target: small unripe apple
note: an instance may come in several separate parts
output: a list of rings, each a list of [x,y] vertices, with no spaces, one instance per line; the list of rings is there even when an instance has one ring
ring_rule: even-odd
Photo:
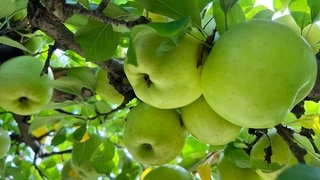
[[[128,114],[124,125],[123,138],[124,143],[127,149],[136,161],[145,164],[155,165],[159,165],[167,163],[175,158],[179,155],[181,151],[184,146],[186,138],[186,131],[180,119],[180,115],[176,110],[172,109],[159,109],[151,106],[145,103],[141,102],[136,106],[132,108]]]
[[[6,110],[17,114],[24,115],[28,115],[38,113],[41,109],[45,105],[50,102],[52,95],[53,91],[53,87],[50,85],[50,81],[53,80],[53,74],[51,70],[52,69],[48,69],[48,74],[41,75],[44,65],[44,63],[38,59],[30,56],[20,56],[10,59],[3,63],[0,67],[0,107]]]
[[[142,180],[192,180],[194,179],[190,172],[187,171],[187,170],[180,166],[176,165],[162,165],[164,166],[159,166],[152,169]]]
[[[204,143],[214,145],[223,145],[228,143],[234,140],[240,133],[242,127],[236,125],[226,120],[219,115],[210,107],[202,96],[200,98],[188,105],[181,108],[181,115],[183,123],[188,131],[201,142]]]

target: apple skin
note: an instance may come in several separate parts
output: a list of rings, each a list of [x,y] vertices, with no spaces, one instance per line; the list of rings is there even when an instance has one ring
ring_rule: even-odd
[[[132,39],[134,47],[134,50],[129,48],[128,53],[131,51],[135,51],[138,65],[129,64],[127,59],[124,65],[124,70],[129,81],[132,86],[137,97],[144,102],[161,109],[170,109],[184,106],[199,98],[202,93],[200,85],[200,75],[201,69],[197,67],[197,63],[199,52],[199,48],[201,44],[200,40],[196,40],[188,34],[184,38],[175,48],[161,56],[156,56],[156,50],[166,38],[159,36],[156,31],[151,28],[145,27],[134,27],[132,31]],[[193,34],[201,39],[203,39],[199,32],[193,32]]]
[[[276,22],[265,20],[251,20],[240,24],[225,32],[217,41],[206,59],[202,68],[202,84],[203,94],[210,107],[227,120],[237,125],[250,128],[270,128],[282,122],[294,106],[303,99],[311,90],[315,82],[317,74],[317,63],[312,49],[303,38],[286,26]]]
[[[45,105],[50,102],[53,92],[53,88],[50,84],[50,82],[53,78],[53,72],[49,69],[48,75],[44,74],[45,75],[40,76],[40,74],[44,65],[41,61],[33,57],[29,56],[19,56],[14,58],[10,59],[3,63],[0,67],[0,107],[8,111],[10,111],[16,114],[24,115],[28,115],[37,113]]]
[[[8,133],[8,132],[1,128],[0,129],[0,159],[4,158],[8,152],[11,146],[11,139]]]
[[[187,170],[180,166],[176,165],[162,165],[164,166],[159,166],[152,169],[142,180],[194,180],[194,179],[190,172],[187,171]]]
[[[161,109],[155,108],[145,103],[141,102],[136,106],[131,109],[124,124],[123,139],[124,143],[126,147],[129,152],[137,162],[145,164],[154,165],[159,165],[167,163],[177,157],[181,151],[184,146],[186,139],[186,131],[180,119],[180,116],[176,110],[172,109]]]
[[[259,174],[255,171],[251,169],[247,168],[242,168],[238,167],[235,165],[228,159],[224,156],[222,155],[221,159],[219,161],[217,166],[218,172],[218,179],[221,180],[233,180],[237,179],[242,180],[262,180],[262,179]]]
[[[234,140],[240,133],[242,127],[236,125],[231,123],[223,118],[214,111],[212,109],[207,103],[202,95],[200,98],[188,105],[181,108],[181,115],[183,123],[186,128],[198,141],[206,144],[215,145],[224,145]]]

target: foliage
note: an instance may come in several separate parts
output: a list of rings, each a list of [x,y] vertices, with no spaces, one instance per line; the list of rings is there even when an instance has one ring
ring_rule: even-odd
[[[137,104],[137,98],[126,98],[126,94],[121,94],[117,91],[120,87],[108,85],[115,83],[110,78],[116,69],[103,69],[105,62],[111,59],[121,63],[127,56],[127,49],[131,47],[130,32],[131,28],[125,23],[121,23],[107,19],[110,23],[103,22],[93,14],[86,16],[82,14],[75,14],[67,19],[64,23],[65,27],[74,34],[74,39],[81,48],[81,52],[73,49],[63,48],[54,51],[50,59],[50,64],[57,78],[52,85],[58,93],[53,97],[53,101],[46,105],[41,112],[28,116],[22,121],[18,121],[18,116],[3,109],[0,112],[0,127],[9,132],[11,139],[11,147],[7,155],[0,160],[0,179],[76,179],[80,178],[89,179],[93,178],[122,180],[131,179],[139,179],[142,173],[149,169],[149,165],[141,164],[134,160],[125,147],[122,138],[123,124],[130,109]],[[167,17],[171,21],[167,23],[152,22],[144,25],[155,30],[162,36],[168,39],[156,52],[160,55],[166,53],[179,43],[184,35],[190,32],[191,27],[198,28],[208,41],[202,41],[204,49],[211,48],[214,40],[238,23],[251,19],[271,19],[290,13],[301,31],[310,23],[317,24],[320,20],[320,0],[273,0],[273,6],[256,5],[254,0],[153,0],[111,0],[103,12],[109,18],[127,22],[132,21],[141,16],[148,16],[148,12],[156,13]],[[250,168],[250,157],[247,153],[266,130],[255,130],[243,128],[236,140],[226,145],[216,146],[201,143],[191,135],[187,137],[185,145],[179,156],[167,164],[179,165],[196,176],[194,178],[207,180],[218,177],[217,165],[220,155],[229,160],[238,168]],[[58,43],[46,32],[31,28],[26,13],[28,0],[1,0],[0,15],[0,45],[8,45],[22,50],[25,54],[34,56],[45,62],[52,47]],[[304,101],[303,106],[305,112],[300,118],[291,113],[283,123],[285,127],[290,128],[296,133],[310,131],[315,132],[307,135],[315,150],[306,152],[314,158],[313,164],[320,164],[319,153],[317,146],[320,142],[320,102]],[[302,171],[319,173],[319,169],[307,166],[297,165],[280,174],[279,179],[284,179],[294,177]],[[67,0],[68,4],[73,5],[77,3],[91,11],[98,9],[101,1],[93,0]],[[26,44],[33,38],[38,38],[37,44],[31,47]],[[124,87],[129,86],[126,78],[116,82]],[[111,96],[98,88],[102,86],[109,89]],[[276,166],[267,166],[263,169],[272,171]],[[303,144],[295,143],[298,148],[306,149]],[[259,165],[255,164],[251,169],[259,169]],[[106,79],[107,74],[110,80]]]

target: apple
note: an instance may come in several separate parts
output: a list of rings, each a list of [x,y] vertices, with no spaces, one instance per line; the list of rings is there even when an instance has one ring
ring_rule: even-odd
[[[159,166],[154,168],[142,178],[140,179],[143,180],[194,180],[194,179],[190,172],[187,171],[187,170],[180,166],[176,165],[162,165],[164,166]]]
[[[161,36],[152,28],[145,26],[135,26],[132,30],[132,42],[135,49],[129,48],[127,53],[130,54],[130,51],[135,51],[136,59],[138,65],[130,64],[128,59],[125,61],[124,68],[125,73],[137,97],[144,102],[161,109],[170,109],[184,106],[199,98],[202,93],[200,85],[200,69],[197,65],[199,50],[201,43],[200,39],[204,39],[201,34],[195,30],[192,32],[193,36],[187,34],[179,44],[171,50],[162,55],[157,55],[156,51],[161,44],[168,39]],[[194,36],[198,37],[198,39],[194,38]]]
[[[242,180],[262,180],[262,179],[259,174],[255,171],[249,168],[241,168],[232,163],[230,160],[223,155],[222,156],[217,165],[218,175],[218,179],[223,180],[233,180],[237,179]]]
[[[188,131],[199,141],[206,144],[215,145],[224,145],[234,140],[240,133],[242,127],[236,125],[231,123],[223,118],[219,115],[210,107],[202,96],[200,98],[188,105],[181,108],[181,115],[183,123]]]
[[[306,39],[313,49],[315,53],[318,53],[320,49],[320,21],[318,21],[318,22],[307,25],[302,31],[302,36]]]
[[[287,116],[292,108],[306,96],[311,90],[315,82],[317,75],[317,62],[313,50],[302,37],[286,26],[269,20],[251,20],[243,23],[240,23],[223,34],[217,41],[205,61],[203,65],[201,74],[202,78],[201,83],[204,97],[212,109],[225,119],[237,125],[250,128],[269,128],[281,123]]]
[[[275,129],[271,129],[267,134],[268,135],[263,135],[256,143],[252,148],[251,152],[250,153],[250,162],[251,164],[255,164],[254,166],[258,165],[262,171],[263,172],[270,172],[272,173],[282,169],[288,165],[290,161],[291,157],[291,152],[288,145],[287,144],[281,136],[277,133]],[[265,161],[265,157],[267,156],[266,152],[266,148],[270,146],[271,145],[271,156],[270,162]],[[273,164],[275,163],[279,164],[277,165]]]
[[[0,129],[0,159],[4,158],[8,152],[11,146],[11,139],[8,133],[8,132],[1,128]]]
[[[14,58],[10,59],[3,63],[0,67],[0,107],[15,114],[26,115],[34,114],[39,112],[43,106],[50,102],[53,92],[53,88],[50,84],[50,82],[53,78],[53,74],[49,68],[49,74],[40,75],[45,64],[36,58],[29,56],[19,56]]]
[[[137,162],[145,164],[154,165],[159,165],[167,163],[177,157],[181,151],[184,146],[186,139],[186,132],[185,128],[181,122],[179,113],[174,109],[161,109],[153,107],[145,103],[141,102],[136,106],[131,109],[124,124],[123,141],[127,149],[132,156]]]

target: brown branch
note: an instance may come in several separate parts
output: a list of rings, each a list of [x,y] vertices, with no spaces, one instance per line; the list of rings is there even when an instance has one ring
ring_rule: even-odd
[[[68,29],[64,26],[63,22],[55,17],[50,11],[43,6],[38,1],[34,0],[29,0],[27,9],[28,11],[28,17],[30,21],[30,24],[36,29],[40,29],[55,40],[57,45],[57,48],[64,50],[68,49],[76,52],[81,55],[83,55],[83,53],[79,44],[75,41],[73,33]]]
[[[298,145],[293,139],[294,139],[293,135],[294,131],[284,126],[280,125],[279,125],[275,127],[277,131],[277,132],[285,141],[288,145],[291,151],[295,157],[298,161],[300,163],[305,163],[305,161],[304,157],[307,153],[307,151],[303,148]]]
[[[38,156],[40,158],[44,158],[49,157],[55,155],[60,155],[72,153],[72,149],[68,149],[66,150],[57,152],[45,153]]]
[[[14,118],[18,125],[18,127],[20,131],[20,139],[36,153],[34,154],[38,154],[40,150],[40,146],[38,142],[32,135],[28,133],[29,131],[29,126],[30,126],[27,122],[30,118],[30,116],[25,116],[14,114],[13,113],[13,118]]]

